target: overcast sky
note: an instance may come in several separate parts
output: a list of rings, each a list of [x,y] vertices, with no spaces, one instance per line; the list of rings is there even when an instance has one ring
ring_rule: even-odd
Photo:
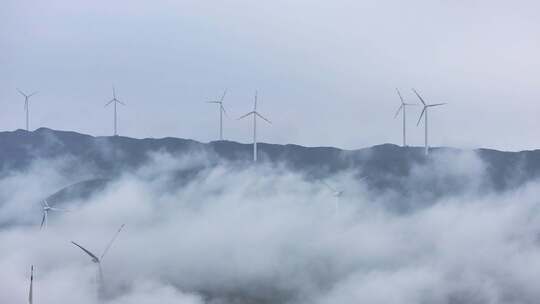
[[[218,134],[218,107],[203,103],[220,95],[225,88],[230,89],[225,101],[230,118],[225,121],[225,138],[249,143],[251,135],[251,120],[236,121],[237,117],[251,110],[255,88],[260,91],[260,112],[273,121],[272,125],[261,124],[260,140],[274,143],[293,143],[312,146],[329,145],[351,149],[389,142],[401,143],[401,121],[392,117],[400,104],[394,88],[400,88],[408,102],[417,102],[410,89],[415,86],[429,102],[449,102],[447,106],[435,109],[430,114],[431,143],[436,146],[487,147],[508,150],[534,149],[540,145],[540,36],[539,5],[536,1],[432,0],[358,0],[190,1],[97,0],[91,1],[53,0],[44,1],[3,0],[0,15],[0,130],[13,130],[24,126],[23,99],[15,90],[40,91],[31,101],[31,128],[46,127],[100,135],[112,134],[112,108],[102,107],[111,97],[111,85],[116,85],[119,98],[127,104],[119,112],[119,131],[121,135],[136,137],[181,137],[204,141],[215,140]],[[416,127],[418,109],[410,109],[408,126],[411,145],[423,144],[423,126]]]

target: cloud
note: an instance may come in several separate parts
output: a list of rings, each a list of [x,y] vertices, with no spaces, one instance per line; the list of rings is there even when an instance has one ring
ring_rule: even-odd
[[[36,265],[35,296],[40,303],[97,303],[95,275],[97,270],[86,254],[68,242],[73,240],[100,255],[121,223],[127,225],[102,261],[107,292],[104,301],[111,304],[144,303],[209,303],[216,304],[249,303],[488,303],[535,303],[540,296],[535,284],[540,278],[540,255],[538,251],[538,235],[540,231],[539,182],[532,182],[504,192],[495,192],[483,186],[484,164],[474,153],[438,154],[432,162],[419,164],[410,171],[410,201],[419,201],[404,212],[396,212],[396,192],[375,197],[366,183],[355,178],[357,172],[344,172],[327,179],[347,190],[339,202],[339,212],[335,213],[335,198],[325,186],[288,169],[282,165],[262,164],[255,166],[221,163],[207,166],[207,157],[194,154],[179,158],[162,153],[154,153],[140,170],[122,174],[102,191],[84,200],[72,202],[72,212],[52,217],[47,231],[40,231],[31,217],[39,218],[39,210],[30,206],[30,200],[19,198],[26,183],[39,186],[36,197],[66,181],[61,162],[37,162],[29,170],[0,179],[0,195],[5,199],[1,211],[10,211],[1,218],[0,242],[4,249],[0,251],[0,303],[23,302],[27,295],[29,265]],[[195,167],[204,167],[188,180],[175,178],[179,170]],[[441,196],[428,194],[441,189],[447,191]],[[450,180],[454,187],[444,186]]]

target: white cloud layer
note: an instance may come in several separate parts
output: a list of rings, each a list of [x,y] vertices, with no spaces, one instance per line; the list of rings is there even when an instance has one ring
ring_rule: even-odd
[[[477,191],[485,167],[474,154],[462,154],[458,157],[440,156],[435,170],[418,167],[410,177],[412,187],[423,184],[430,176],[442,183],[446,177],[464,179],[471,190],[458,195],[447,194],[431,202],[418,203],[414,209],[401,212],[388,206],[395,202],[394,193],[374,199],[364,184],[346,174],[331,177],[331,182],[346,189],[337,214],[334,209],[335,199],[326,188],[282,167],[266,165],[241,168],[226,164],[202,172],[186,184],[175,184],[171,168],[184,169],[205,161],[204,157],[175,158],[162,154],[155,154],[150,162],[135,173],[126,174],[89,200],[70,202],[71,213],[51,215],[48,230],[39,232],[39,199],[73,178],[63,175],[61,162],[37,162],[28,171],[0,178],[0,245],[0,303],[24,303],[27,297],[30,264],[36,265],[34,303],[71,303],[96,304],[95,266],[84,253],[68,242],[72,240],[99,254],[121,224],[127,225],[102,262],[106,289],[104,301],[109,304],[184,303],[188,304],[277,303],[373,303],[377,304],[428,303],[434,304],[485,303],[537,303],[540,297],[536,282],[540,280],[540,255],[538,243],[540,228],[540,183],[533,182],[503,193]],[[425,200],[431,197],[418,191],[413,200]]]

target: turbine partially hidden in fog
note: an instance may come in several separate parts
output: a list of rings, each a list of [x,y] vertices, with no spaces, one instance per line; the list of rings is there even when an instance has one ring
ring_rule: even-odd
[[[30,94],[27,94],[22,91],[19,89],[16,90],[21,94],[21,95],[25,97],[24,106],[24,107],[26,114],[26,130],[29,131],[29,99],[34,95],[38,93],[36,92],[34,92]]]
[[[97,279],[96,279],[98,286],[98,296],[102,296],[104,292],[104,284],[101,263],[106,254],[110,248],[125,225],[122,224],[104,250],[100,257],[98,257],[90,251],[78,244],[72,241],[70,242],[82,250],[86,254],[91,257],[92,262],[97,265]]]
[[[106,103],[105,106],[106,107],[112,103],[114,103],[114,136],[118,136],[117,123],[117,104],[125,105],[126,104],[117,99],[114,85],[112,89],[113,95],[113,99]]]
[[[29,295],[28,300],[29,304],[32,304],[33,302],[33,285],[34,271],[34,267],[32,264],[31,266],[30,282],[29,289]]]
[[[214,103],[219,105],[219,112],[220,114],[219,119],[220,121],[219,138],[222,142],[223,138],[223,114],[227,115],[225,109],[223,105],[223,101],[227,92],[227,90],[225,90],[223,94],[219,100],[212,101],[208,101],[208,103]]]
[[[253,116],[253,161],[257,163],[257,158],[258,154],[257,149],[257,117],[259,117],[270,124],[271,124],[270,120],[269,120],[260,114],[257,110],[258,97],[258,93],[256,90],[255,94],[254,103],[254,110],[238,118],[238,120],[245,118],[251,115]]]
[[[323,183],[332,193],[336,200],[335,203],[335,214],[338,214],[339,210],[339,203],[340,199],[344,192],[344,190],[339,190],[331,186],[327,183],[323,181]]]
[[[396,87],[396,91],[400,99],[401,103],[401,104],[396,113],[394,117],[394,119],[398,116],[400,112],[402,112],[403,128],[403,147],[406,147],[407,145],[406,123],[406,107],[409,106],[414,106],[417,104],[406,103],[403,98],[399,90]]]
[[[425,119],[424,123],[425,125],[425,154],[428,155],[429,153],[428,132],[428,116],[429,108],[445,105],[446,103],[427,104],[420,95],[414,88],[413,91],[417,96],[419,98],[423,105],[423,109],[417,123],[417,127],[420,123],[423,116]]]
[[[69,210],[53,207],[52,207],[48,204],[47,200],[44,200],[42,203],[42,219],[40,227],[40,229],[46,228],[48,223],[48,212],[51,211],[61,211],[66,212]]]

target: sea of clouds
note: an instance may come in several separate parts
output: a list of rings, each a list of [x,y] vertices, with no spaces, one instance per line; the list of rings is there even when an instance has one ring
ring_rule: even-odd
[[[540,302],[540,234],[540,183],[534,181],[503,192],[483,190],[485,166],[475,154],[464,152],[456,156],[440,155],[427,167],[418,164],[407,178],[407,187],[412,188],[405,204],[411,207],[404,212],[394,206],[399,203],[399,193],[390,191],[373,195],[365,181],[354,178],[355,174],[344,172],[329,177],[324,181],[345,191],[339,202],[322,182],[309,179],[280,165],[264,163],[256,166],[240,166],[224,163],[203,170],[188,180],[177,181],[176,172],[205,162],[205,155],[177,157],[161,153],[154,154],[149,162],[135,171],[123,174],[88,199],[64,202],[60,205],[71,212],[51,212],[47,229],[40,231],[40,200],[68,184],[90,177],[92,171],[71,158],[38,159],[27,169],[2,175],[0,185],[0,303],[25,303],[28,297],[30,265],[35,265],[34,303],[125,304],[176,303],[184,304],[311,303],[321,304],[352,303],[388,304],[535,303]],[[102,261],[105,292],[98,297],[95,266],[87,255],[69,242],[73,240],[100,255],[122,223],[124,228]],[[434,183],[442,183],[446,181],[463,183],[459,187],[470,190],[434,196],[429,195]]]

